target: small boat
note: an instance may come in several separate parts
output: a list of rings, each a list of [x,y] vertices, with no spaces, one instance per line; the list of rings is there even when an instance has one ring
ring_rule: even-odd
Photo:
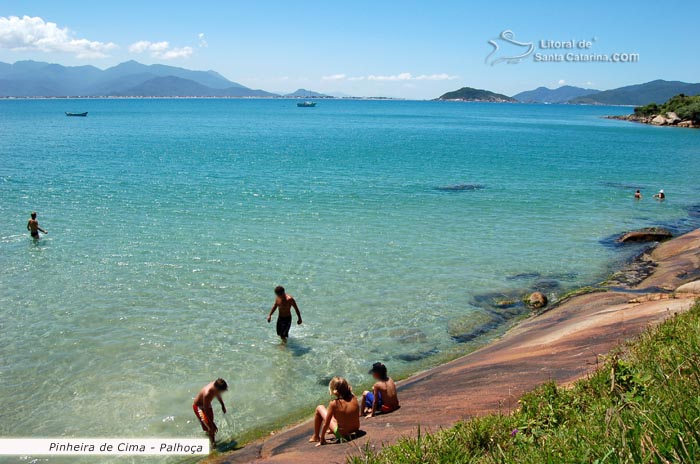
[[[88,114],[88,112],[77,113],[71,112],[65,112],[65,115],[69,117],[86,117]]]
[[[306,102],[299,102],[297,103],[297,107],[314,107],[316,106],[316,102],[304,101]]]

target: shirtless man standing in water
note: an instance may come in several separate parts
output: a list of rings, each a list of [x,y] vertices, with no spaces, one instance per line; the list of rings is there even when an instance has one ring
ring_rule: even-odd
[[[32,212],[29,220],[27,224],[27,230],[30,231],[31,237],[37,241],[40,237],[39,231],[44,234],[48,234],[48,232],[41,228],[38,222],[37,217],[37,212]]]
[[[197,395],[194,400],[193,406],[193,410],[199,421],[204,431],[208,434],[211,444],[215,445],[215,435],[218,429],[214,421],[214,415],[212,405],[212,401],[216,398],[221,405],[223,414],[226,414],[227,410],[221,396],[223,392],[227,391],[228,385],[224,379],[218,377],[218,379],[204,386]]]
[[[273,315],[276,310],[279,309],[276,331],[284,343],[286,343],[289,336],[289,331],[291,327],[292,319],[291,309],[294,308],[297,316],[297,324],[302,324],[302,320],[300,311],[294,298],[286,293],[284,287],[279,286],[275,288],[276,299],[274,304],[271,309],[267,319],[268,323],[270,323]]]

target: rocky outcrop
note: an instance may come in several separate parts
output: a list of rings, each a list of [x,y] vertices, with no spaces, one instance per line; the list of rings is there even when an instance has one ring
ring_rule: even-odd
[[[687,128],[700,128],[700,123],[689,120],[682,120],[675,112],[668,112],[663,115],[659,114],[660,115],[641,116],[636,114],[608,116],[605,118],[610,119],[620,120],[660,126],[673,126]]]
[[[664,117],[660,115],[658,115],[653,118],[652,117],[651,124],[654,125],[666,125],[667,123],[667,119]]]
[[[696,280],[696,281],[688,283],[682,285],[676,289],[676,293],[684,293],[691,294],[700,295],[700,280]]]
[[[650,227],[628,232],[624,234],[617,240],[619,243],[638,242],[660,242],[672,238],[672,233],[666,229],[655,227]]]
[[[666,115],[666,123],[672,125],[677,124],[682,121],[680,117],[674,112],[667,112]]]

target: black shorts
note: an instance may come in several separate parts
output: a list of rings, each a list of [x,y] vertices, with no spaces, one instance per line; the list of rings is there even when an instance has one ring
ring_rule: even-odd
[[[290,329],[292,324],[292,317],[290,316],[288,317],[279,317],[276,324],[277,335],[283,338],[288,338]]]

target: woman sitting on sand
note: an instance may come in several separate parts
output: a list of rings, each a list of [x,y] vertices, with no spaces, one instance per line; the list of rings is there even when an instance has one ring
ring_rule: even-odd
[[[314,433],[309,442],[318,442],[317,446],[326,444],[325,434],[333,432],[338,442],[351,439],[353,434],[359,430],[360,426],[360,409],[358,401],[346,379],[339,377],[334,377],[329,384],[329,388],[330,394],[336,398],[330,402],[328,408],[320,404],[316,410],[314,420]]]

